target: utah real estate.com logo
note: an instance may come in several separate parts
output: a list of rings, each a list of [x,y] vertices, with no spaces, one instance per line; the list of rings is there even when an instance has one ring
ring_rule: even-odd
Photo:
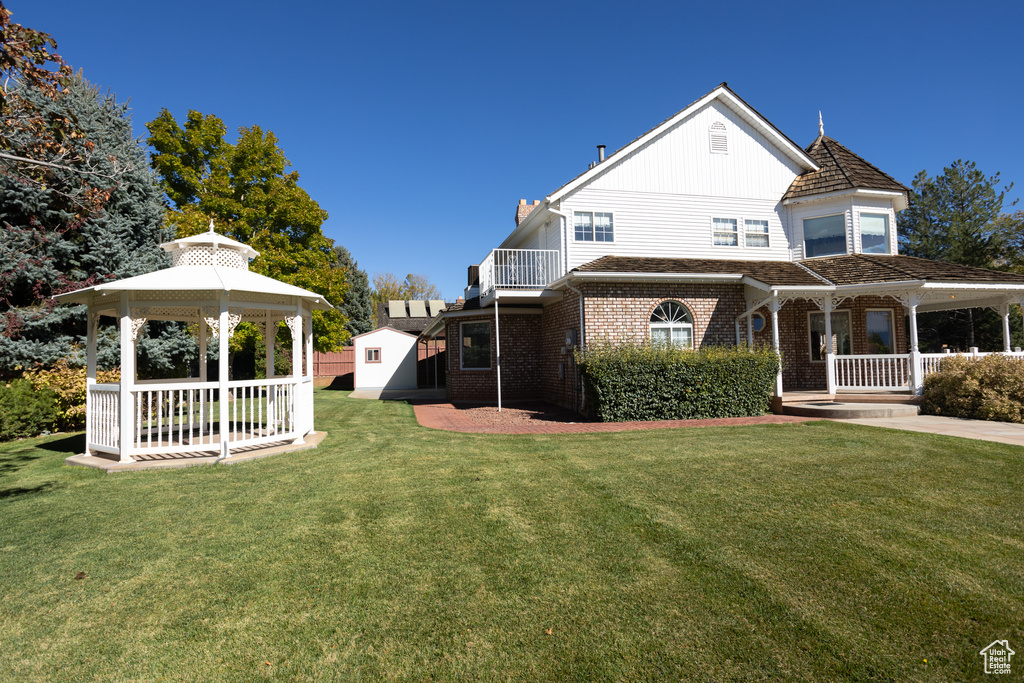
[[[1011,665],[1011,657],[1016,653],[1010,648],[1007,640],[995,640],[978,653],[984,658],[984,670],[985,674],[1009,674]]]

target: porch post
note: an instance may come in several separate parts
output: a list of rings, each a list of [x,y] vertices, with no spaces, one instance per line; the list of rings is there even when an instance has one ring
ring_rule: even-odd
[[[825,334],[826,340],[825,351],[827,392],[831,395],[835,395],[837,386],[836,382],[835,353],[833,345],[833,337],[831,320],[831,316],[835,306],[835,300],[830,296],[825,298],[821,307],[824,312],[825,322]]]
[[[221,291],[219,297],[218,349],[219,353],[218,365],[219,371],[218,385],[219,405],[219,430],[221,458],[230,457],[229,401],[230,394],[229,385],[229,323],[228,292]]]
[[[1003,303],[1000,310],[1000,314],[1002,315],[1003,325],[1004,349],[1004,353],[1010,353],[1012,350],[1012,346],[1010,330],[1010,315],[1011,305],[1009,301]]]
[[[132,463],[131,451],[134,439],[133,403],[132,399],[136,378],[136,353],[130,303],[130,293],[122,291],[120,297],[120,355],[119,422],[119,458],[122,463]]]
[[[271,379],[274,377],[275,359],[275,348],[277,328],[277,321],[272,318],[268,313],[265,323],[265,374],[267,379]]]
[[[909,293],[907,299],[907,305],[911,325],[910,334],[911,350],[910,354],[911,366],[911,387],[912,393],[919,395],[923,392],[923,366],[919,348],[917,322],[917,305],[920,303],[921,297],[918,293]]]
[[[748,348],[753,348],[753,331],[752,327],[753,313],[750,313],[747,317],[746,325],[747,327],[747,342]]]
[[[304,443],[305,408],[301,380],[303,369],[302,359],[303,333],[304,322],[302,312],[301,301],[296,307],[294,314],[294,324],[292,328],[292,373],[293,385],[294,424],[297,435],[298,435],[294,443],[299,444]]]
[[[87,351],[86,356],[87,360],[86,367],[87,372],[86,383],[86,443],[85,454],[90,455],[89,445],[92,441],[93,426],[92,386],[96,383],[97,365],[97,338],[99,314],[93,311],[91,305],[87,310]]]
[[[778,356],[780,361],[779,369],[776,377],[775,388],[775,397],[781,397],[783,393],[783,389],[780,342],[778,315],[781,305],[777,295],[769,301],[769,309],[771,314],[772,330],[772,342],[773,348]]]
[[[502,409],[501,396],[501,367],[500,344],[499,319],[498,306],[498,299],[496,294],[494,302],[495,306],[495,342],[496,360],[497,382],[497,391],[498,409],[500,413]]]

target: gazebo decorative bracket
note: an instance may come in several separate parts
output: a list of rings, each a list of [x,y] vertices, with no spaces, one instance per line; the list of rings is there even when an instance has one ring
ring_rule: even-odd
[[[137,344],[141,337],[142,331],[148,321],[147,317],[149,313],[149,309],[144,307],[133,307],[131,310],[131,323],[132,341]]]

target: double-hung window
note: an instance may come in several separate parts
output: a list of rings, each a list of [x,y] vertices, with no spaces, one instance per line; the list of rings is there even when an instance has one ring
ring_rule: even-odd
[[[713,218],[713,242],[715,246],[738,246],[738,223],[737,219],[731,218]]]
[[[769,247],[768,220],[760,220],[744,219],[745,233],[745,247],[764,248]]]
[[[613,214],[605,212],[574,212],[574,232],[576,241],[614,242]]]

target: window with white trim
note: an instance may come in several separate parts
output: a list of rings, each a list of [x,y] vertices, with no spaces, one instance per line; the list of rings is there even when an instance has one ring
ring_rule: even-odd
[[[758,333],[762,331],[766,327],[766,322],[764,316],[760,313],[756,312],[751,315],[751,327],[753,332]]]
[[[491,326],[489,322],[465,322],[460,324],[461,350],[461,370],[491,370]]]
[[[861,249],[862,253],[888,254],[890,252],[889,237],[888,214],[860,213]]]
[[[846,225],[846,218],[845,213],[833,215],[803,219],[804,254],[807,258],[847,254]]]
[[[737,219],[731,218],[713,218],[713,242],[715,246],[738,246],[738,223]]]
[[[574,235],[576,241],[614,242],[613,214],[606,212],[574,212]]]
[[[380,355],[381,349],[379,348],[366,348],[365,350],[367,363],[380,363],[381,359]]]
[[[715,121],[709,128],[709,134],[710,152],[717,154],[728,154],[728,145],[727,128],[721,121]]]
[[[848,355],[852,354],[850,315],[850,311],[833,311],[831,315],[831,323],[833,339],[833,353],[840,355]],[[811,361],[824,361],[826,352],[825,321],[824,312],[809,312],[809,352]]]
[[[890,354],[894,352],[893,313],[892,309],[867,309],[866,314],[866,322],[867,344],[869,354]]]
[[[655,309],[650,318],[650,334],[652,343],[670,345],[688,349],[693,349],[693,325],[692,316],[687,308],[682,304],[676,301],[665,301]]]
[[[745,247],[764,248],[769,247],[769,235],[768,220],[744,219],[745,235]]]

